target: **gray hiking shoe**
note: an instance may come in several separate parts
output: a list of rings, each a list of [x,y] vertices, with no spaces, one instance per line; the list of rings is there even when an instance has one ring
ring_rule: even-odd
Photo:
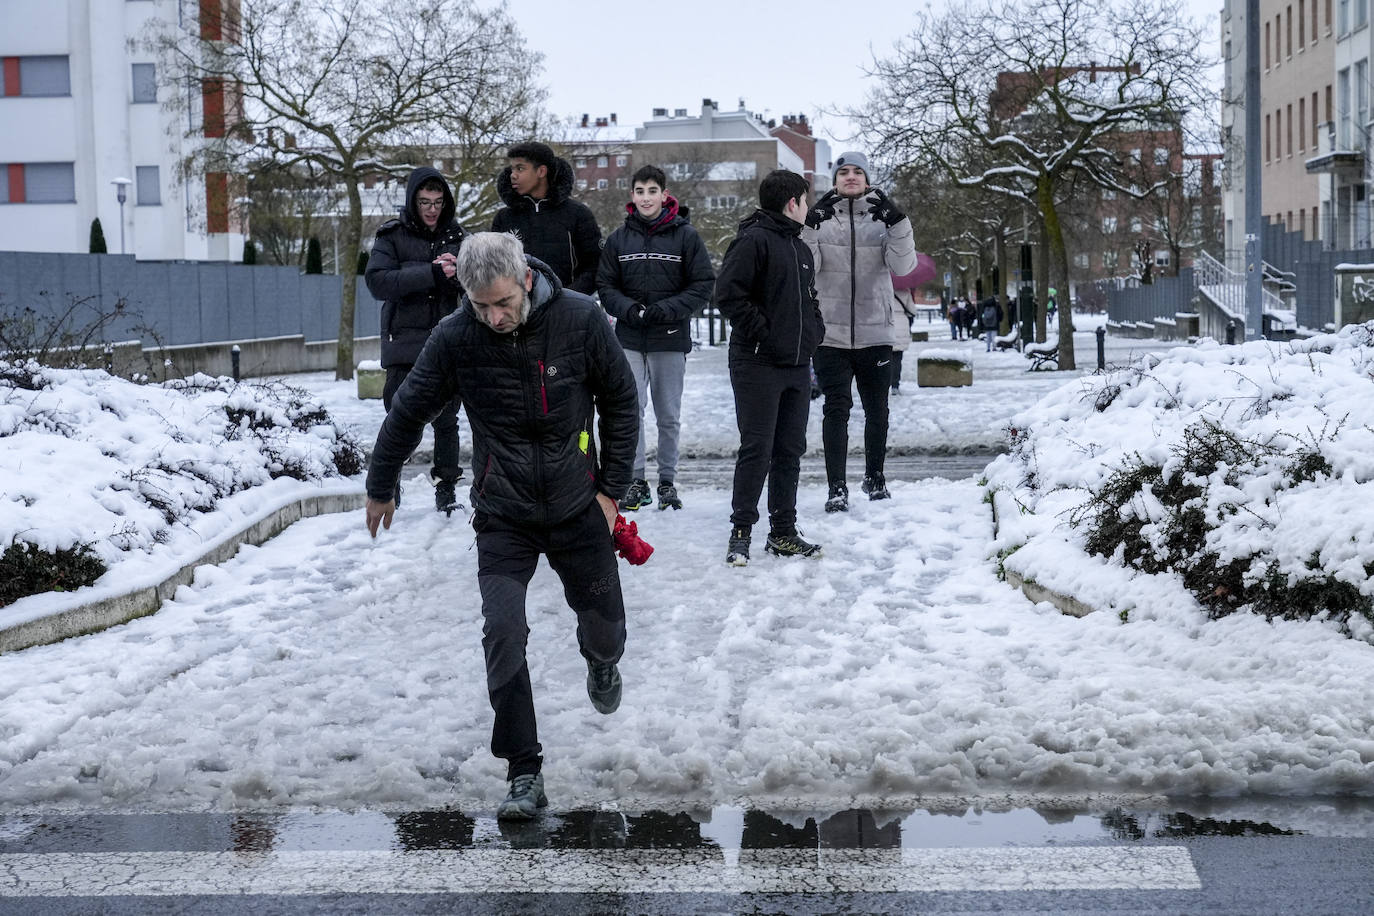
[[[726,561],[728,566],[743,567],[749,564],[749,553],[751,538],[750,528],[736,527],[732,529],[728,543]]]
[[[680,510],[683,506],[674,484],[670,483],[660,483],[657,488],[658,508],[661,511],[671,508],[675,510]]]
[[[548,800],[544,790],[544,782],[541,774],[526,774],[514,777],[509,783],[510,788],[507,796],[498,808],[497,818],[501,820],[529,820],[535,817],[539,809],[547,806]]]
[[[619,502],[618,507],[621,511],[636,511],[640,508],[652,502],[652,495],[647,481],[643,479],[634,479],[625,497]]]
[[[788,533],[770,533],[765,544],[765,551],[778,556],[787,557],[795,556],[802,557],[820,557],[822,553],[822,546],[805,541],[795,531]]]
[[[614,713],[620,704],[622,693],[622,679],[617,667],[614,663],[601,664],[588,661],[587,688],[588,694],[594,708],[600,713],[606,715]]]

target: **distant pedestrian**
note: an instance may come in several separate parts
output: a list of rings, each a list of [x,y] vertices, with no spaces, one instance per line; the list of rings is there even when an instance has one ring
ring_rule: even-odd
[[[438,326],[425,345],[378,433],[367,477],[366,526],[373,537],[392,522],[394,487],[403,463],[419,442],[424,424],[456,398],[463,402],[473,431],[474,480],[472,491],[487,686],[494,715],[491,752],[507,762],[508,795],[496,811],[499,819],[530,819],[547,803],[528,662],[526,592],[541,553],[562,582],[564,596],[576,615],[578,647],[588,666],[586,688],[593,707],[602,714],[614,713],[621,701],[622,681],[617,667],[625,645],[625,612],[612,536],[617,501],[628,490],[638,419],[633,375],[606,318],[593,299],[564,289],[551,270],[523,252],[517,240],[504,233],[477,233],[464,242],[456,263],[457,276],[467,292],[461,308]],[[591,438],[592,416],[597,416],[596,443]]]
[[[833,188],[810,208],[802,235],[813,256],[825,335],[814,356],[815,371],[824,395],[822,434],[828,485],[826,512],[848,511],[847,465],[849,420],[856,387],[864,414],[864,470],[861,487],[871,501],[891,498],[884,478],[894,340],[893,275],[913,283],[925,283],[936,275],[933,259],[915,252],[911,222],[893,199],[869,181],[869,162],[863,153],[850,151],[837,157],[832,174]]]
[[[1051,286],[1048,291],[1046,306],[1047,321],[1049,325],[1053,326],[1057,310],[1057,298],[1056,289]]]
[[[455,274],[456,257],[467,233],[455,218],[456,205],[448,183],[436,169],[423,166],[412,171],[407,182],[406,203],[399,217],[386,222],[378,229],[363,277],[371,295],[383,303],[380,316],[381,364],[386,373],[383,390],[383,406],[389,413],[395,394],[411,370],[433,328],[456,308],[462,291]],[[457,508],[456,483],[462,475],[457,402],[447,405],[433,420],[434,450],[431,478],[435,483],[435,501],[437,510],[450,514]],[[399,480],[394,494],[398,504],[401,496]]]
[[[616,334],[626,352],[638,389],[640,428],[634,463],[634,479],[619,508],[634,511],[650,503],[653,497],[647,481],[645,411],[651,395],[657,429],[658,509],[683,508],[676,486],[681,405],[688,354],[692,351],[690,316],[709,304],[715,276],[709,255],[697,231],[680,215],[678,201],[667,192],[666,177],[660,168],[647,164],[634,173],[632,194],[624,224],[610,234],[602,253],[596,282],[604,309],[616,319]]]
[[[807,212],[806,195],[809,184],[803,177],[787,170],[774,170],[760,184],[758,209],[743,221],[723,260],[714,291],[717,308],[730,321],[729,368],[740,438],[733,482],[731,529],[725,562],[732,566],[748,565],[752,528],[759,518],[758,501],[767,480],[770,529],[764,550],[782,556],[820,557],[822,546],[804,541],[796,527],[796,499],[801,456],[805,451],[810,399],[810,360],[825,331],[816,294],[812,255],[799,236]]]
[[[951,297],[946,309],[946,318],[949,325],[951,340],[959,340],[961,324],[961,301],[956,297]]]
[[[986,346],[986,352],[991,352],[1000,328],[1003,312],[1000,304],[996,296],[988,296],[979,302],[979,320]]]
[[[974,329],[978,322],[978,311],[973,301],[967,295],[961,307],[960,317],[961,331],[961,339],[973,339]]]
[[[556,156],[550,147],[536,140],[513,145],[507,152],[509,165],[497,176],[497,191],[506,206],[496,212],[491,231],[516,233],[525,250],[551,268],[565,288],[590,295],[594,293],[601,246],[601,234],[592,211],[584,204],[571,198],[575,175],[568,162]]]

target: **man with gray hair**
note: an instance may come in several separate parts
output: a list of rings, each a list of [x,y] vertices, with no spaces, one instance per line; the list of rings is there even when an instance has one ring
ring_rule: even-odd
[[[593,298],[565,289],[545,263],[526,255],[515,235],[488,232],[468,236],[457,256],[456,275],[466,292],[458,310],[437,325],[398,392],[378,434],[367,478],[366,524],[372,536],[392,523],[394,485],[404,462],[419,444],[424,426],[455,397],[464,405],[472,432],[473,481],[471,491],[489,698],[494,710],[492,752],[507,761],[509,793],[496,812],[501,819],[530,819],[547,803],[526,652],[526,589],[542,553],[561,580],[568,603],[576,614],[579,648],[587,664],[586,687],[594,709],[606,715],[618,709],[622,687],[618,665],[625,642],[625,614],[612,535],[618,503],[630,486],[639,422],[636,382],[622,348]],[[594,414],[600,448],[591,440]]]

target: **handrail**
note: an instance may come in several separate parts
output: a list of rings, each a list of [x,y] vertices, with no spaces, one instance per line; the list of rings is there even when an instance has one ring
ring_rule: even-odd
[[[1230,316],[1243,321],[1246,311],[1245,303],[1246,281],[1244,274],[1230,269],[1205,251],[1199,251],[1194,261],[1194,274],[1198,288]],[[1281,298],[1271,290],[1261,285],[1263,312],[1268,313],[1289,313]]]

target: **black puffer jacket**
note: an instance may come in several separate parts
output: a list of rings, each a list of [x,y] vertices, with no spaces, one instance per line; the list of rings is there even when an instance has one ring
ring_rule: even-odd
[[[369,497],[389,500],[404,461],[420,443],[423,429],[454,396],[461,398],[472,430],[473,466],[472,506],[488,514],[520,524],[554,524],[584,512],[598,490],[617,502],[629,489],[638,434],[637,390],[630,366],[602,311],[591,298],[564,289],[547,266],[530,257],[535,279],[528,319],[514,333],[500,334],[478,321],[466,297],[458,311],[439,323],[413,368],[397,392],[376,441],[366,482]],[[589,439],[595,409],[600,455]]]
[[[594,293],[601,246],[601,233],[594,216],[588,206],[571,199],[574,172],[566,160],[559,157],[548,179],[548,196],[541,200],[516,194],[510,180],[510,167],[503,169],[497,180],[498,193],[506,206],[495,214],[491,229],[498,232],[515,232],[521,240],[526,252],[547,264],[566,288],[590,295]]]
[[[697,232],[678,212],[678,201],[666,195],[663,211],[652,224],[640,217],[631,203],[624,225],[610,234],[602,253],[596,281],[603,308],[617,319],[616,334],[624,348],[638,352],[691,352],[690,316],[709,303],[715,276],[706,247]]]
[[[825,328],[817,297],[812,254],[799,237],[801,225],[784,215],[760,209],[739,224],[739,232],[725,253],[715,287],[715,303],[732,325],[731,350],[751,353],[778,366],[789,367],[807,364],[823,337]]]
[[[457,253],[467,232],[455,220],[455,202],[447,181],[434,168],[422,167],[412,171],[407,184],[406,206],[400,217],[386,222],[378,229],[365,272],[365,282],[373,297],[383,301],[380,317],[382,367],[413,364],[431,331],[441,319],[455,310],[462,290],[455,279],[447,278],[433,260],[443,252]],[[444,204],[435,228],[431,230],[423,223],[415,202],[420,184],[430,178],[438,178],[444,186]]]

